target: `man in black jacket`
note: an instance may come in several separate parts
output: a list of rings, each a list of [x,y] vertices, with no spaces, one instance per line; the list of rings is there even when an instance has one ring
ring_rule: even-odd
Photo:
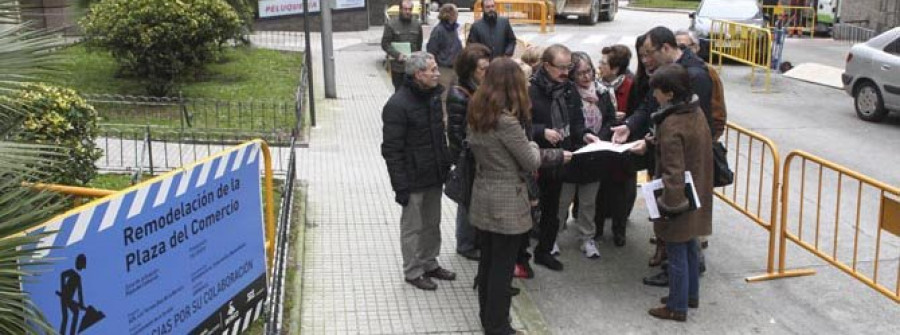
[[[571,51],[563,45],[555,44],[547,48],[542,55],[541,64],[531,79],[529,94],[532,105],[532,137],[541,148],[562,148],[566,150],[573,151],[583,143],[591,143],[600,139],[589,130],[585,129],[581,97],[568,77],[569,72],[572,68]],[[539,204],[541,212],[539,231],[539,241],[534,250],[534,259],[536,263],[558,271],[562,270],[563,265],[550,254],[555,243],[560,223],[558,217],[560,191],[562,186],[561,167],[552,167],[540,169],[538,182],[540,190]]]
[[[496,5],[494,0],[485,0],[482,2],[483,12],[483,17],[472,25],[471,29],[467,38],[467,43],[478,43],[486,45],[491,51],[491,59],[498,57],[505,56],[509,57],[513,56],[516,44],[516,37],[507,18],[499,17],[496,10]]]
[[[386,52],[390,59],[390,66],[392,82],[396,92],[402,84],[404,77],[404,64],[408,55],[404,52],[414,52],[422,50],[423,40],[423,34],[420,21],[412,15],[413,5],[412,0],[402,0],[400,4],[400,12],[398,16],[385,24],[381,44],[382,49]],[[404,48],[398,49],[399,45],[410,46],[408,51]]]
[[[658,67],[674,63],[678,63],[686,68],[690,77],[692,91],[699,97],[700,105],[712,130],[713,128],[711,114],[712,82],[704,62],[691,51],[679,49],[674,33],[666,27],[659,26],[652,29],[646,33],[643,45],[638,52],[641,61],[645,66],[646,71],[650,76]],[[650,115],[659,108],[651,90],[638,107],[625,121],[625,125],[614,127],[613,142],[624,143],[633,133],[642,134],[648,131],[651,123]]]
[[[439,72],[433,56],[425,52],[414,52],[405,61],[405,80],[398,91],[389,99],[382,111],[383,131],[382,155],[386,162],[395,196],[395,201],[403,207],[401,219],[401,236],[404,274],[407,282],[423,290],[433,290],[438,287],[430,278],[445,280],[455,280],[456,274],[440,267],[436,259],[439,253],[441,242],[440,219],[442,187],[449,170],[450,162],[444,127],[440,98],[443,88],[439,84]]]

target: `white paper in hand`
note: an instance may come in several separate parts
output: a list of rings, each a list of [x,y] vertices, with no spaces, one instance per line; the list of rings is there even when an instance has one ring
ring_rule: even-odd
[[[582,154],[586,153],[604,151],[608,151],[620,153],[623,153],[634,147],[637,143],[637,141],[621,144],[616,144],[611,142],[605,141],[597,141],[586,145],[577,151],[573,152],[573,154]]]

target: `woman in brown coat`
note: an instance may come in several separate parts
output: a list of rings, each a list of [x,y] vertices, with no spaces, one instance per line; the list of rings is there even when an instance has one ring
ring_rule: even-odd
[[[646,139],[645,144],[655,146],[655,179],[661,179],[664,187],[660,196],[656,199],[662,217],[654,221],[654,230],[657,236],[666,241],[669,264],[669,295],[660,301],[666,305],[652,309],[648,312],[654,317],[685,322],[688,307],[697,308],[699,300],[699,279],[696,240],[697,236],[711,234],[713,179],[712,145],[709,128],[696,96],[692,94],[688,73],[681,65],[673,64],[659,68],[651,77],[650,84],[655,98],[660,104],[660,109],[651,115],[654,126],[653,136]],[[699,200],[699,206],[692,207],[686,193],[685,171],[690,171]],[[641,154],[646,147],[639,147],[634,150]]]
[[[468,126],[467,140],[476,160],[476,170],[469,210],[469,221],[477,230],[481,251],[476,284],[478,290],[481,322],[486,334],[513,334],[517,332],[509,324],[510,288],[514,265],[522,234],[532,228],[532,224],[526,179],[543,164],[559,164],[570,159],[572,154],[561,149],[539,150],[537,144],[528,140],[525,129],[530,121],[530,106],[524,74],[515,62],[507,58],[496,58],[487,68],[485,79],[469,103],[467,115]]]

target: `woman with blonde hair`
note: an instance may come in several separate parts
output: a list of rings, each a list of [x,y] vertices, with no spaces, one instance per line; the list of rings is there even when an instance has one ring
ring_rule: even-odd
[[[509,321],[509,312],[511,300],[510,288],[514,265],[523,234],[533,227],[526,179],[543,164],[547,165],[560,164],[571,159],[571,153],[558,149],[539,150],[537,144],[528,139],[526,129],[530,127],[531,108],[524,74],[513,60],[506,58],[497,58],[491,62],[487,69],[484,80],[469,103],[467,115],[468,126],[467,140],[475,159],[476,169],[469,211],[469,222],[477,228],[481,251],[481,256],[475,281],[478,292],[481,323],[486,334],[516,334]]]

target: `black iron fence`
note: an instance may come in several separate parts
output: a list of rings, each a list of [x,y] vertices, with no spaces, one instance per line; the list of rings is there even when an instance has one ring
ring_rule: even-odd
[[[297,137],[304,143],[306,138],[305,123],[308,101],[305,94],[308,81],[305,70],[302,68],[294,101],[234,101],[199,99],[175,97],[150,97],[88,94],[83,96],[99,111],[101,123],[98,145],[106,153],[97,163],[101,169],[109,171],[140,171],[154,173],[171,170],[234,145],[253,139],[260,138],[266,140],[272,148],[273,167],[278,174],[286,174],[289,146],[293,137]]]

